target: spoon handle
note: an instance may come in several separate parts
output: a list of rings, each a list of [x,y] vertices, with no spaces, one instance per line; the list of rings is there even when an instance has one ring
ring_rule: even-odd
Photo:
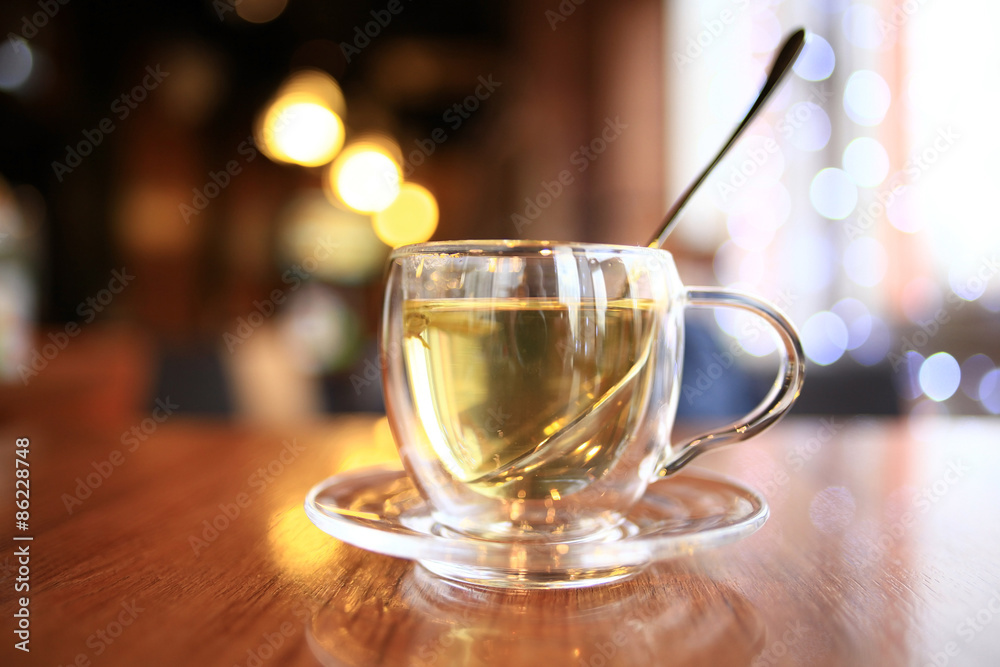
[[[679,220],[680,214],[692,196],[756,117],[793,65],[805,42],[805,29],[799,28],[788,37],[772,63],[768,76],[755,102],[729,139],[712,161],[688,187],[672,206],[663,219],[660,229],[649,242],[648,247],[660,248]]]

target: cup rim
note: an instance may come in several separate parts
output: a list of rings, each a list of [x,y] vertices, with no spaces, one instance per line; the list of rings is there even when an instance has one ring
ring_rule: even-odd
[[[633,253],[651,256],[673,258],[668,250],[646,246],[564,241],[504,239],[477,239],[475,240],[458,240],[436,241],[404,245],[393,249],[389,259],[422,254],[485,256],[522,256],[534,254],[549,255],[554,248],[568,248],[572,253],[603,252],[616,254]]]

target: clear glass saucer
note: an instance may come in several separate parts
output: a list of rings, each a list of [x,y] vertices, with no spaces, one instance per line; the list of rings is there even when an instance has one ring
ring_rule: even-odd
[[[651,563],[687,555],[743,539],[758,530],[768,518],[768,505],[757,492],[728,478],[707,471],[686,468],[674,476],[652,484],[619,528],[597,540],[568,543],[535,543],[491,541],[460,536],[437,524],[404,470],[378,467],[356,470],[331,477],[312,488],[305,501],[305,512],[314,524],[333,537],[366,550],[415,561],[435,574],[471,585],[512,588],[572,588],[606,583],[629,577]]]

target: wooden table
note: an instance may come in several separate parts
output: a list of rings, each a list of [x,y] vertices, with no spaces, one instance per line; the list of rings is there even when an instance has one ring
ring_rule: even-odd
[[[1,429],[6,471],[0,475],[3,498],[13,497],[15,438],[30,436],[31,505],[28,541],[12,542],[12,517],[6,518],[0,562],[3,638],[0,664],[75,665],[545,665],[996,665],[1000,658],[1000,525],[993,513],[1000,509],[1000,421],[978,418],[930,418],[896,421],[838,418],[786,420],[767,436],[701,459],[697,464],[738,477],[762,490],[771,503],[771,518],[762,530],[742,542],[654,567],[631,581],[592,589],[505,594],[457,589],[434,580],[408,562],[377,555],[329,539],[306,519],[301,505],[308,487],[335,472],[395,458],[383,421],[361,415],[274,433],[173,417],[75,433],[70,424],[41,423]],[[29,545],[30,655],[13,649],[18,565],[13,549]]]

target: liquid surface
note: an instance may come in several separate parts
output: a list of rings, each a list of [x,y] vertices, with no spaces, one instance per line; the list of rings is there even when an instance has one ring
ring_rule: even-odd
[[[526,498],[557,497],[578,490],[606,472],[620,454],[637,419],[642,419],[651,378],[649,356],[658,313],[654,301],[626,299],[599,303],[591,299],[567,303],[552,299],[452,299],[407,301],[404,305],[404,361],[417,412],[436,454],[452,475],[485,495]]]

